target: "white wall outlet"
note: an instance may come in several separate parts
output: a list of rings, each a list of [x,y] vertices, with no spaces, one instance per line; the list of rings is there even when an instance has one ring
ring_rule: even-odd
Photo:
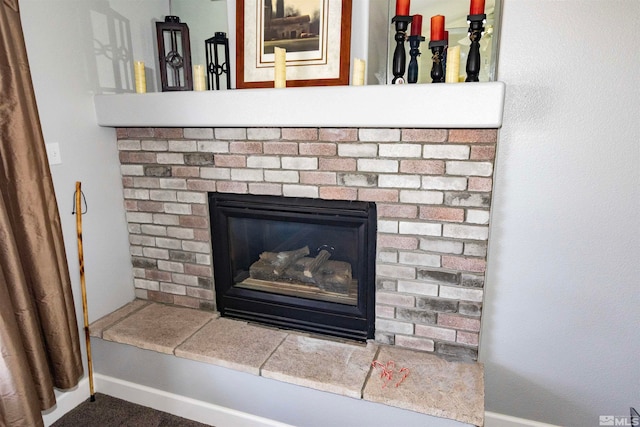
[[[46,143],[46,150],[49,164],[52,165],[61,164],[62,162],[60,148],[58,142],[52,143]]]

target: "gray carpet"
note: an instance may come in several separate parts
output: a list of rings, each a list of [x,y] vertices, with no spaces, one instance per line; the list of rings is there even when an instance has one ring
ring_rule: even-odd
[[[52,425],[52,427],[106,427],[119,426],[152,427],[207,427],[208,425],[189,420],[122,400],[107,395],[96,393],[94,402],[87,400],[66,414]]]

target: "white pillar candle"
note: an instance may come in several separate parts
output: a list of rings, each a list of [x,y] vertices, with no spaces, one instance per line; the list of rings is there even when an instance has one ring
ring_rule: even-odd
[[[365,62],[363,59],[355,58],[354,61],[352,81],[352,85],[357,86],[364,85],[365,77]]]
[[[457,46],[449,47],[447,51],[446,71],[445,80],[446,83],[459,83],[460,59],[460,47],[458,44]]]
[[[134,71],[135,85],[136,93],[146,93],[146,83],[145,66],[144,62],[140,61],[134,61]]]
[[[277,47],[276,47],[274,49],[275,58],[274,69],[274,88],[286,88],[286,49]]]
[[[194,91],[206,91],[207,89],[206,85],[206,81],[204,65],[193,65],[193,85]]]

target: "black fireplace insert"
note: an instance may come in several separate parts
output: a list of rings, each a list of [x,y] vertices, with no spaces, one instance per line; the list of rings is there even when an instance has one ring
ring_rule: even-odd
[[[376,214],[376,206],[373,202],[343,201],[267,196],[209,193],[209,204],[217,307],[222,316],[240,319],[286,328],[363,341],[374,337],[375,296]]]

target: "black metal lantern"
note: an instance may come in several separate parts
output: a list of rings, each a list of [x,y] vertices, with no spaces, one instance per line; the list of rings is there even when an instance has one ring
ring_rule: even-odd
[[[158,50],[162,91],[187,91],[193,89],[193,85],[191,61],[189,31],[187,24],[180,22],[180,18],[176,16],[166,16],[164,22],[156,22]]]
[[[220,90],[220,75],[225,74],[227,90],[231,88],[229,76],[229,48],[228,39],[225,32],[216,32],[214,37],[205,40],[205,44],[208,84],[209,89]],[[219,45],[224,47],[224,61],[220,64],[218,49]],[[214,78],[215,80],[215,87],[214,84]]]

